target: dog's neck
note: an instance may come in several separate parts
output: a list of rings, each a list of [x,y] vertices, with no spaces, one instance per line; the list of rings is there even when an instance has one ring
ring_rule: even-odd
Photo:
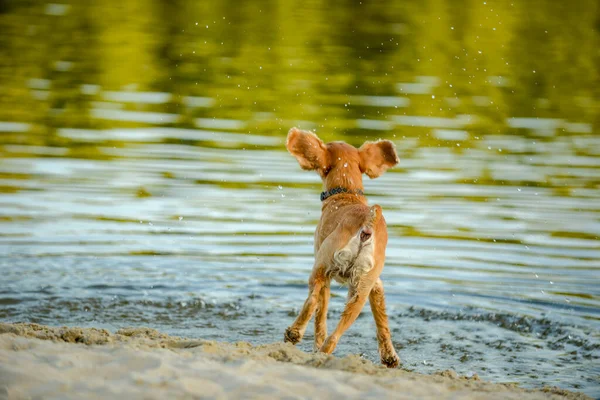
[[[331,171],[323,178],[324,190],[321,194],[321,201],[324,201],[330,198],[343,195],[355,197],[360,197],[364,202],[364,191],[361,174],[358,170],[354,171],[350,168],[344,167],[342,171],[336,170]]]

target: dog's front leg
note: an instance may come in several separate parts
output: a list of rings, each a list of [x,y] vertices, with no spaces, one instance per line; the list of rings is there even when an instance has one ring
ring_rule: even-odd
[[[377,329],[377,335],[379,351],[382,363],[389,368],[395,368],[399,365],[400,360],[394,348],[391,337],[385,306],[385,302],[383,284],[380,278],[378,279],[372,289],[369,295],[370,306],[374,317]]]
[[[318,304],[315,317],[315,331],[314,350],[319,351],[327,335],[327,318],[328,304],[330,296],[330,283],[328,280],[322,287],[320,293],[319,292]]]
[[[372,284],[366,284],[366,281],[361,283],[355,289],[351,288],[352,293],[346,305],[339,322],[335,330],[325,341],[320,351],[325,353],[330,354],[334,351],[340,338],[356,319],[360,313],[364,306],[371,290]]]
[[[309,281],[309,291],[308,296],[299,314],[293,324],[286,329],[284,336],[284,342],[289,342],[293,344],[296,344],[300,342],[304,334],[308,324],[318,305],[319,295],[323,286],[326,283],[322,268],[316,267]]]

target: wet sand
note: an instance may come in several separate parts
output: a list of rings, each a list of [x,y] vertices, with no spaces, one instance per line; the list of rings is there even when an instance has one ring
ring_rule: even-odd
[[[397,369],[389,370],[357,356],[338,357],[322,354],[308,354],[288,344],[279,343],[257,346],[242,342],[235,344],[170,336],[149,328],[125,328],[113,333],[102,329],[71,327],[51,327],[34,324],[0,324],[0,398],[143,398],[147,399],[178,398],[341,398],[403,398],[530,399],[589,399],[585,395],[554,388],[533,390],[523,389],[511,384],[495,384],[482,381],[475,375],[469,378],[459,376],[449,369],[430,376]]]

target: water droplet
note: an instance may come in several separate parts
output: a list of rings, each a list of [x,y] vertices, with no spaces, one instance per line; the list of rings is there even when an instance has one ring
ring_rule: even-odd
[[[347,167],[348,165],[348,163],[344,163],[344,167]]]

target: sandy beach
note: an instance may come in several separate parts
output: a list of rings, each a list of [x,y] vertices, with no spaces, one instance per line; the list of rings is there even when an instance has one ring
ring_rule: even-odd
[[[357,356],[338,358],[330,355],[305,353],[289,344],[279,343],[257,346],[242,342],[234,344],[169,336],[149,328],[122,329],[114,333],[102,329],[69,327],[51,327],[34,324],[12,324],[0,323],[0,398],[16,399],[29,398],[126,398],[130,399],[199,398],[225,399],[230,398],[426,398],[446,399],[455,398],[481,399],[588,399],[585,395],[552,388],[529,390],[506,384],[495,384],[482,381],[475,375],[469,378],[459,376],[449,369],[430,376],[397,369],[389,370]]]

